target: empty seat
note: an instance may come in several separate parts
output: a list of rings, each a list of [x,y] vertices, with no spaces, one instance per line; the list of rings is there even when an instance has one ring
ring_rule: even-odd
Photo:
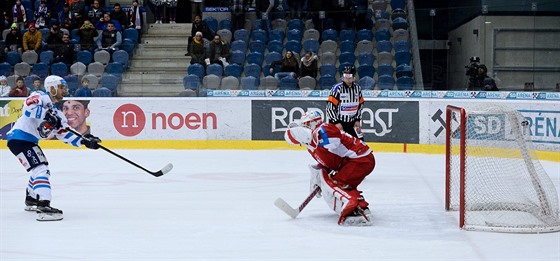
[[[291,29],[293,30],[289,30],[287,34],[287,41],[296,41],[301,42],[303,37],[303,33],[301,30],[295,29]]]
[[[138,30],[134,28],[126,28],[128,29],[124,29],[123,32],[122,38],[125,39],[125,38],[129,39],[135,43],[138,43],[139,35]]]
[[[271,22],[271,26],[273,30],[277,30],[286,31],[287,27],[287,21],[283,19],[279,18],[272,20]]]
[[[335,65],[333,64],[324,64],[319,68],[321,76],[330,75],[334,77],[336,76],[336,72],[337,70]]]
[[[319,41],[317,39],[311,38],[303,41],[303,50],[306,52],[310,51],[316,54],[318,52],[320,45]],[[299,52],[298,53],[299,55]]]
[[[92,62],[93,58],[93,54],[91,52],[84,50],[83,51],[79,51],[76,55],[77,61],[81,62],[82,63],[87,66],[88,65]]]
[[[126,38],[122,40],[122,44],[120,46],[120,50],[122,50],[126,51],[129,55],[130,56],[132,56],[136,45],[133,41],[127,38]]]
[[[373,52],[373,48],[374,46],[372,41],[366,40],[360,40],[356,45],[356,51],[358,54],[364,52]]]
[[[93,62],[88,65],[88,73],[91,74],[92,74],[98,77],[101,77],[105,71],[105,67],[102,63],[98,62]]]
[[[406,0],[391,0],[390,3],[391,7],[393,10],[396,9],[405,9],[405,6]]]
[[[340,53],[347,52],[355,52],[356,46],[355,42],[353,41],[341,41],[340,43],[339,50],[340,48]]]
[[[393,30],[397,30],[402,29],[407,30],[409,26],[407,20],[403,18],[399,17],[398,17],[393,20],[392,25]]]
[[[395,61],[397,66],[403,64],[410,64],[411,60],[411,55],[409,51],[399,51],[401,52],[396,52],[394,58],[395,56]]]
[[[297,79],[293,78],[291,75],[287,75],[289,76],[284,77],[279,80],[279,88],[283,90],[296,90],[298,86],[296,85],[298,84]]]
[[[129,56],[127,52],[123,50],[116,50],[112,55],[113,61],[122,65],[123,67],[124,68],[128,68],[129,58]]]
[[[378,75],[388,75],[392,77],[394,72],[394,68],[389,64],[379,64],[377,69]]]
[[[20,55],[18,51],[11,51],[5,54],[5,56],[6,62],[13,66],[17,65],[16,64],[21,62],[20,57]]]
[[[248,46],[246,41],[242,40],[236,40],[232,42],[231,47],[231,51],[240,51],[244,52],[246,51]]]
[[[246,76],[241,79],[241,88],[245,90],[257,90],[258,86],[259,86],[258,82],[259,81],[257,80],[261,78],[257,78],[253,76]]]
[[[106,74],[102,76],[99,81],[99,85],[102,87],[108,88],[112,92],[112,96],[116,96],[118,85],[120,81],[120,78],[117,76],[110,74]]]
[[[397,89],[402,90],[412,90],[414,85],[414,81],[413,78],[407,76],[404,76],[397,78],[397,83],[396,81]]]
[[[386,41],[390,41],[391,35],[389,30],[385,29],[380,29],[375,32],[375,38],[377,42],[385,40]]]
[[[374,35],[372,31],[367,29],[362,29],[357,32],[357,40],[358,42],[364,40],[373,41]]]
[[[39,77],[44,78],[48,76],[49,74],[49,65],[45,63],[41,62],[34,64],[32,68],[32,73],[39,76]]]
[[[75,93],[79,86],[79,80],[77,76],[73,75],[67,75],[63,77],[67,84],[68,88],[68,93],[73,95]]]
[[[395,42],[398,41],[409,41],[409,35],[408,30],[403,29],[393,30],[393,38]]]
[[[320,32],[318,30],[314,29],[308,29],[304,31],[303,36],[303,41],[310,39],[316,39],[318,42],[320,39]]]
[[[206,16],[203,20],[208,26],[212,33],[215,33],[218,29],[218,22],[216,18],[211,16]]]
[[[329,52],[336,53],[338,46],[337,42],[333,40],[323,40],[320,46],[320,50],[317,54],[322,55],[322,53]]]
[[[95,62],[99,62],[105,65],[109,63],[111,57],[110,53],[104,50],[99,50],[94,53],[94,60]]]
[[[112,91],[107,88],[103,87],[102,87],[94,90],[92,94],[95,97],[112,97]]]
[[[199,77],[198,76],[193,74],[189,74],[183,78],[183,85],[185,89],[190,89],[196,91],[198,91],[199,90],[201,85],[201,81]]]
[[[247,64],[244,69],[244,72],[245,76],[252,76],[260,79],[260,75],[262,71],[262,67],[259,65],[252,63],[251,64]]]
[[[283,42],[274,40],[273,41],[269,41],[268,46],[268,52],[274,52],[283,53],[284,46]]]
[[[278,41],[283,42],[285,37],[285,31],[280,29],[274,29],[269,32],[269,41]]]
[[[380,52],[382,53],[378,53],[377,58],[379,64],[392,64],[393,60],[393,55],[391,53],[387,52]]]
[[[222,65],[215,63],[213,64],[211,64],[206,67],[206,71],[207,75],[211,75],[212,74],[217,76],[222,77],[223,73],[223,69]]]
[[[227,43],[231,43],[233,37],[231,31],[228,29],[221,29],[217,31],[216,34],[220,35],[221,40]]]
[[[205,73],[204,66],[200,64],[192,64],[188,66],[187,70],[187,74],[193,74],[197,76],[201,79],[202,79]]]
[[[334,75],[322,75],[319,80],[319,88],[323,90],[330,90],[336,83],[336,79]]]
[[[12,75],[13,71],[12,73],[13,66],[6,62],[2,62],[4,63],[0,63],[0,75],[8,76]],[[47,75],[48,73],[48,65],[47,67]]]
[[[256,29],[252,31],[251,36],[251,40],[254,41],[260,41],[264,43],[266,43],[268,39],[267,32],[264,30],[260,29]]]
[[[254,63],[260,66],[262,66],[264,59],[264,57],[262,53],[260,52],[252,52],[248,54],[246,59],[248,64]]]
[[[296,29],[300,31],[303,31],[304,26],[304,22],[302,20],[298,19],[290,19],[287,24],[288,30]]]
[[[31,67],[28,63],[24,62],[21,62],[14,65],[14,74],[20,76],[26,76],[30,75],[31,71]]]
[[[387,89],[391,90],[394,89],[394,79],[392,76],[386,75],[381,75],[377,78],[379,79],[378,83],[379,89]]]
[[[357,69],[358,73],[358,75],[360,79],[367,76],[373,78],[374,76],[375,70],[373,66],[374,65],[368,65],[362,64],[364,65],[360,65]]]
[[[393,9],[391,13],[391,20],[393,20],[400,17],[401,18],[407,19],[407,15],[405,11],[402,9]]]
[[[62,77],[66,76],[68,73],[68,67],[65,63],[59,62],[51,65],[50,70],[51,68],[51,73],[52,75],[56,75]]]
[[[48,65],[50,65],[54,58],[54,54],[53,51],[49,50],[48,50],[40,53],[39,57],[40,61]]]
[[[224,75],[227,76],[233,76],[239,78],[240,78],[243,70],[242,66],[238,64],[233,63],[228,65],[224,68]]]
[[[22,61],[32,66],[33,65],[38,62],[39,57],[37,53],[33,51],[34,52],[26,52],[22,53]]]
[[[366,76],[365,77],[361,77],[358,83],[363,90],[373,90],[375,87],[376,82],[375,81],[372,77]]]
[[[383,40],[384,41],[378,41],[376,44],[376,48],[378,53],[383,52],[391,52],[393,48],[391,43],[392,42]]]
[[[310,76],[307,76],[299,78],[298,83],[300,89],[305,90],[311,90],[315,89],[316,83],[316,79]]]
[[[402,41],[396,41],[394,42],[394,46],[395,52],[406,51],[410,51],[410,43],[409,41],[405,41],[401,40]]]
[[[403,76],[413,77],[413,67],[407,64],[400,64],[402,65],[398,65],[396,69],[396,77],[399,78]]]
[[[265,61],[267,65],[271,64],[273,62],[278,61],[282,59],[282,55],[280,53],[276,52],[269,52],[266,56]]]
[[[225,18],[219,21],[219,28],[222,29],[226,29],[231,31],[232,25],[231,19],[227,18]]]
[[[213,75],[207,75],[203,77],[202,88],[205,90],[215,90],[219,88],[221,84],[221,79],[219,76]]]
[[[347,64],[354,65],[355,63],[356,58],[354,53],[346,52],[339,54],[339,63],[342,64]]]
[[[124,72],[124,68],[122,64],[115,62],[113,62],[106,65],[105,70],[106,73],[114,75],[118,77],[122,77],[122,75]]]
[[[371,3],[371,5],[373,10],[386,10],[388,4],[387,1],[383,0],[376,0]]]
[[[388,30],[391,28],[391,23],[389,19],[377,19],[375,23],[375,27],[376,31],[379,30],[383,29]]]
[[[373,53],[369,52],[360,52],[357,58],[358,59],[358,63],[360,66],[363,65],[373,65],[375,60]]]
[[[234,35],[234,40],[241,40],[245,42],[248,42],[249,40],[249,31],[245,29],[238,29],[233,33]]]
[[[255,52],[264,53],[264,52],[266,48],[266,43],[263,41],[258,40],[254,40],[249,43],[249,48],[250,52]]]
[[[323,31],[321,35],[321,41],[323,42],[329,40],[336,42],[337,42],[338,38],[338,33],[336,30],[332,29],[327,29]]]
[[[300,54],[301,52],[302,46],[300,42],[292,40],[293,41],[288,41],[285,46],[287,51],[291,51],[296,54]]]
[[[276,77],[272,76],[265,76],[267,77],[262,77],[260,80],[260,84],[259,89],[268,90],[274,90],[278,88],[278,80]]]
[[[196,91],[191,89],[187,89],[180,91],[178,95],[180,97],[196,97],[198,96]]]
[[[324,52],[326,53],[322,53],[322,54],[319,58],[320,63],[321,61],[321,65],[325,65],[329,64],[334,65],[336,64],[337,57],[336,56],[333,52]]]
[[[221,81],[220,89],[225,90],[238,90],[239,88],[239,79],[233,76],[225,76],[227,77],[223,77]]]
[[[354,30],[351,30],[347,29],[345,30],[341,30],[340,35],[340,42],[347,41],[355,42],[356,34]]]

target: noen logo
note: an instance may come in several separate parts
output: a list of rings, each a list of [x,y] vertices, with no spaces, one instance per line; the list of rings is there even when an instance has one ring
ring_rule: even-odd
[[[137,135],[144,129],[146,122],[146,118],[143,110],[139,107],[133,104],[125,104],[117,108],[113,116],[113,123],[117,131],[121,134],[125,136],[130,137]]]

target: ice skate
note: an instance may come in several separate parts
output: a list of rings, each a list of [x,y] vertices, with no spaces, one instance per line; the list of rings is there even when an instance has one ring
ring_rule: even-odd
[[[31,197],[27,189],[26,190],[25,206],[24,210],[27,211],[36,211],[37,209],[37,199]]]
[[[363,209],[359,207],[357,207],[352,213],[345,217],[343,222],[339,225],[346,226],[369,226],[373,225],[371,212],[370,212],[369,208],[365,208]]]
[[[50,201],[46,201],[40,200],[37,203],[37,221],[58,221],[63,219],[63,213],[61,210],[54,208],[50,206]]]

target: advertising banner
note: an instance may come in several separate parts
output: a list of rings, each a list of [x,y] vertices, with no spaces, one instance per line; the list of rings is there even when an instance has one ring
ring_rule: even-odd
[[[7,138],[6,136],[8,131],[9,131],[17,119],[22,115],[23,99],[17,100],[0,100],[0,140],[6,140]]]

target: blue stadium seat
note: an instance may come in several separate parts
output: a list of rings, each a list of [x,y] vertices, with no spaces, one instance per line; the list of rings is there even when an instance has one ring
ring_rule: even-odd
[[[377,51],[378,53],[383,52],[391,52],[393,48],[391,42],[389,41],[384,40],[382,41],[378,41],[376,44]]]
[[[251,40],[254,41],[260,41],[264,43],[266,43],[268,39],[267,33],[265,30],[259,29],[255,29],[257,30],[253,30],[251,34]]]
[[[291,76],[287,76],[282,78],[281,78],[279,82],[279,88],[283,90],[296,90],[298,87],[298,83],[297,79],[296,79]]]
[[[410,51],[410,42],[408,41],[395,41],[394,46],[395,52],[406,51]]]
[[[2,62],[4,63],[0,63],[0,75],[9,76],[13,74],[13,66],[10,64],[6,62]],[[48,72],[48,66],[47,68],[47,74]]]
[[[204,67],[203,65],[199,64],[190,64],[187,69],[187,73],[190,75],[191,74],[198,76],[201,80],[205,74]]]
[[[219,21],[219,29],[226,29],[231,31],[232,25],[232,23],[230,19],[229,18],[225,18]]]
[[[207,65],[206,70],[206,75],[216,75],[220,77],[222,77],[223,73],[223,69],[222,65],[215,63],[213,64]]]
[[[266,48],[266,44],[264,41],[254,40],[249,43],[249,48],[250,52],[255,52],[264,53],[264,52]]]
[[[131,28],[126,28],[128,29],[124,29],[122,37],[123,39],[127,38],[134,42],[134,43],[138,43],[139,34],[137,29]]]
[[[338,33],[336,30],[332,29],[325,29],[321,34],[321,41],[331,40],[336,42],[338,39]]]
[[[45,63],[41,62],[40,63],[36,63],[32,68],[32,73],[37,75],[42,78],[44,78],[48,76],[49,74],[49,65]]]
[[[375,32],[375,38],[377,42],[382,41],[390,41],[391,35],[389,31],[389,30],[384,29],[380,29]]]
[[[224,70],[225,77],[226,76],[233,76],[239,78],[240,78],[243,70],[243,68],[242,66],[238,64],[233,63],[228,65],[227,65]]]
[[[274,41],[269,41],[268,46],[268,51],[270,52],[274,52],[283,53],[284,46],[283,42],[279,41],[276,41],[272,40]]]
[[[411,55],[409,51],[403,51],[399,52],[396,52],[395,55],[395,61],[397,66],[403,64],[410,64],[411,60]]]
[[[67,84],[68,88],[68,92],[69,94],[73,95],[78,88],[79,86],[79,80],[77,76],[73,75],[67,75],[63,77],[65,80]]]
[[[92,62],[93,58],[93,54],[89,51],[83,50],[84,51],[79,51],[76,56],[78,61],[82,63],[87,66],[88,65]]]
[[[121,77],[122,76],[124,72],[124,68],[123,65],[117,62],[113,62],[108,64],[107,64],[105,68],[105,72],[109,74],[112,74],[116,76]]]
[[[387,75],[392,77],[394,72],[394,68],[389,64],[380,64],[377,69],[378,75]]]
[[[71,32],[71,39],[76,40],[79,42],[80,40],[80,38],[77,33],[78,33],[79,29],[77,27],[76,29],[72,29]],[[45,39],[47,38],[43,38],[43,41],[47,40]],[[46,32],[48,33],[48,29]],[[43,36],[45,36],[44,34]]]
[[[66,76],[68,73],[69,68],[68,67],[65,63],[59,62],[51,65],[51,73],[52,75],[56,75],[62,77]]]
[[[303,50],[306,52],[310,51],[314,53],[315,54],[317,54],[320,46],[320,44],[318,40],[313,38],[312,38],[305,40],[303,43]],[[296,53],[299,54],[299,53],[300,52]]]
[[[359,52],[357,59],[358,59],[358,63],[360,66],[363,65],[373,65],[375,60],[373,53],[369,52],[361,52],[360,54]]]
[[[114,75],[109,74],[105,74],[100,78],[99,85],[102,87],[104,87],[110,90],[112,94],[112,96],[116,96],[117,88],[120,81],[120,78]]]
[[[100,87],[95,89],[92,94],[95,97],[111,97],[113,96],[111,90],[105,87]]]
[[[401,17],[398,17],[393,20],[392,25],[393,30],[403,29],[406,30],[408,29],[409,25],[406,19],[405,19]]]
[[[124,38],[120,47],[120,49],[126,51],[129,55],[130,57],[131,55],[132,57],[135,46],[135,43],[130,39],[126,38]]]
[[[392,76],[386,75],[381,75],[377,78],[379,79],[378,84],[379,89],[387,89],[391,90],[394,89],[394,79]]]
[[[257,64],[251,63],[252,64],[247,64],[244,69],[244,72],[245,76],[252,76],[256,78],[260,79],[260,75],[262,71],[262,67],[261,66]]]
[[[412,90],[414,85],[414,81],[413,78],[407,76],[403,76],[398,78],[396,83],[397,87],[397,89],[402,90]]]
[[[288,41],[286,44],[286,50],[292,51],[292,52],[296,54],[300,54],[301,52],[302,47],[301,42],[293,40],[292,41]]]
[[[282,57],[281,53],[275,52],[270,52],[266,55],[265,62],[266,60],[266,64],[270,64],[275,61],[278,61],[282,59]]]
[[[346,52],[350,52],[354,53],[356,45],[354,41],[350,41],[346,40],[347,41],[341,41],[340,44],[339,48],[341,53]]]
[[[336,79],[334,75],[322,75],[319,80],[319,85],[320,89],[325,90],[330,90],[336,83]]]
[[[374,35],[372,31],[367,29],[362,29],[357,32],[357,40],[358,42],[364,40],[373,41]]]
[[[247,50],[247,46],[248,46],[246,41],[242,40],[236,40],[232,42],[231,47],[231,51],[240,51],[245,52]]]
[[[405,9],[405,6],[406,0],[391,0],[390,2],[391,8],[392,10],[399,9]]]
[[[116,50],[112,55],[112,57],[113,61],[118,63],[122,65],[124,69],[129,67],[129,55],[126,51],[122,50]]]
[[[257,90],[259,85],[259,83],[258,82],[260,78],[256,78],[253,76],[246,76],[242,78],[241,79],[241,88],[245,90]]]
[[[242,40],[246,42],[250,41],[249,40],[249,31],[245,29],[239,29],[234,32],[234,40]]]
[[[331,64],[324,64],[319,67],[320,72],[321,76],[330,75],[334,77],[336,76],[336,74],[337,70],[335,65]]]
[[[289,30],[296,29],[302,31],[304,27],[304,22],[302,20],[298,19],[292,19],[290,20],[289,20],[287,25],[288,29]]]
[[[356,36],[356,34],[354,30],[347,29],[345,30],[341,30],[340,35],[340,42],[347,41],[355,42]]]
[[[232,51],[231,56],[231,63],[233,63],[237,64],[242,65],[245,63],[245,59],[246,55],[245,56],[245,51]]]
[[[193,74],[189,74],[183,78],[183,85],[185,89],[190,89],[196,91],[198,91],[199,90],[201,85],[201,81],[199,77],[198,76]]]
[[[396,77],[399,78],[403,76],[413,77],[413,67],[407,64],[400,64],[402,65],[398,65],[396,69]]]
[[[287,41],[296,41],[301,42],[303,37],[303,31],[301,30],[295,29],[291,29],[293,30],[289,30],[287,34]]]
[[[373,66],[374,65],[368,65],[362,64],[364,65],[360,65],[357,69],[358,73],[358,75],[360,79],[367,76],[373,78],[374,76],[375,70]]]
[[[20,57],[20,55],[18,51],[11,51],[7,53],[6,54],[6,62],[13,66],[21,62]]]
[[[344,52],[339,55],[339,63],[342,64],[349,64],[354,65],[355,63],[356,58],[354,53],[348,52]]]
[[[207,16],[202,20],[206,22],[208,26],[211,31],[212,34],[216,33],[218,29],[218,23],[217,19],[211,16]]]
[[[39,58],[40,56],[40,61],[48,65],[50,65],[52,62],[54,58],[54,52],[50,50],[48,50],[40,53]]]
[[[248,54],[246,58],[247,59],[247,63],[251,64],[252,63],[256,64],[260,66],[262,66],[264,59],[264,57],[262,53],[260,52],[252,52]]]
[[[270,31],[269,32],[269,42],[272,41],[278,41],[283,42],[285,37],[285,33],[283,30],[279,29],[274,29]]]
[[[361,77],[358,83],[363,90],[372,90],[375,88],[375,84],[376,84],[374,79],[373,78],[369,76],[364,76],[366,77]]]

